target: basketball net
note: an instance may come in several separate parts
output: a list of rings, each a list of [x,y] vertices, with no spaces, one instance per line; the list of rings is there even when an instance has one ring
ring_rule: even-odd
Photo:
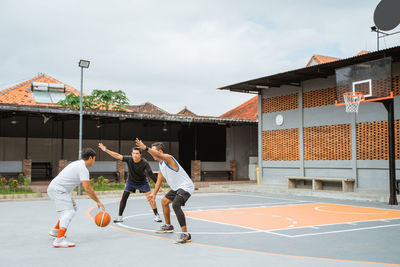
[[[358,109],[359,107],[360,101],[364,99],[364,95],[362,93],[358,92],[347,92],[343,94],[343,95],[346,108],[346,112],[351,113],[358,113]]]

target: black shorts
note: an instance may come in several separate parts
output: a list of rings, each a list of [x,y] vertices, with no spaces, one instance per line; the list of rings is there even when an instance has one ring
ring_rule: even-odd
[[[171,190],[165,195],[165,198],[170,199],[168,200],[174,201],[175,197],[178,195],[182,197],[184,201],[183,206],[185,206],[185,204],[190,197],[192,195],[186,191],[182,189],[178,189],[177,191]]]

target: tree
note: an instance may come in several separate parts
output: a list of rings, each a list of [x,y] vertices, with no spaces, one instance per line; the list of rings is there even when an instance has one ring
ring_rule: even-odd
[[[110,110],[123,111],[125,110],[125,106],[129,104],[129,100],[124,92],[120,90],[116,91],[108,90],[99,90],[95,89],[97,90],[93,90],[92,94],[88,96],[83,96],[83,109],[99,109]],[[66,96],[65,100],[60,100],[57,104],[68,108],[75,109],[80,109],[80,96],[71,93]]]

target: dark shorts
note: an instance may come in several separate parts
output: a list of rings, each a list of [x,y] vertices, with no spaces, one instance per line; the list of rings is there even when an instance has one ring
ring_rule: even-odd
[[[185,204],[189,198],[190,198],[191,194],[182,189],[178,189],[177,191],[171,190],[165,195],[165,198],[170,199],[168,200],[174,201],[175,197],[179,195],[180,196],[182,197],[184,201],[183,206],[185,206]]]
[[[128,180],[127,180],[124,191],[135,193],[137,189],[141,193],[145,193],[150,192],[150,187],[148,182],[146,181],[142,183],[136,184],[138,183],[134,183]]]

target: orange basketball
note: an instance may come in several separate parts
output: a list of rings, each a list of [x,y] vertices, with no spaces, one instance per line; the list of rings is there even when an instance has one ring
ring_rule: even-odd
[[[100,227],[105,227],[110,223],[111,219],[110,215],[106,212],[101,211],[97,213],[94,220],[97,226],[98,225]]]

